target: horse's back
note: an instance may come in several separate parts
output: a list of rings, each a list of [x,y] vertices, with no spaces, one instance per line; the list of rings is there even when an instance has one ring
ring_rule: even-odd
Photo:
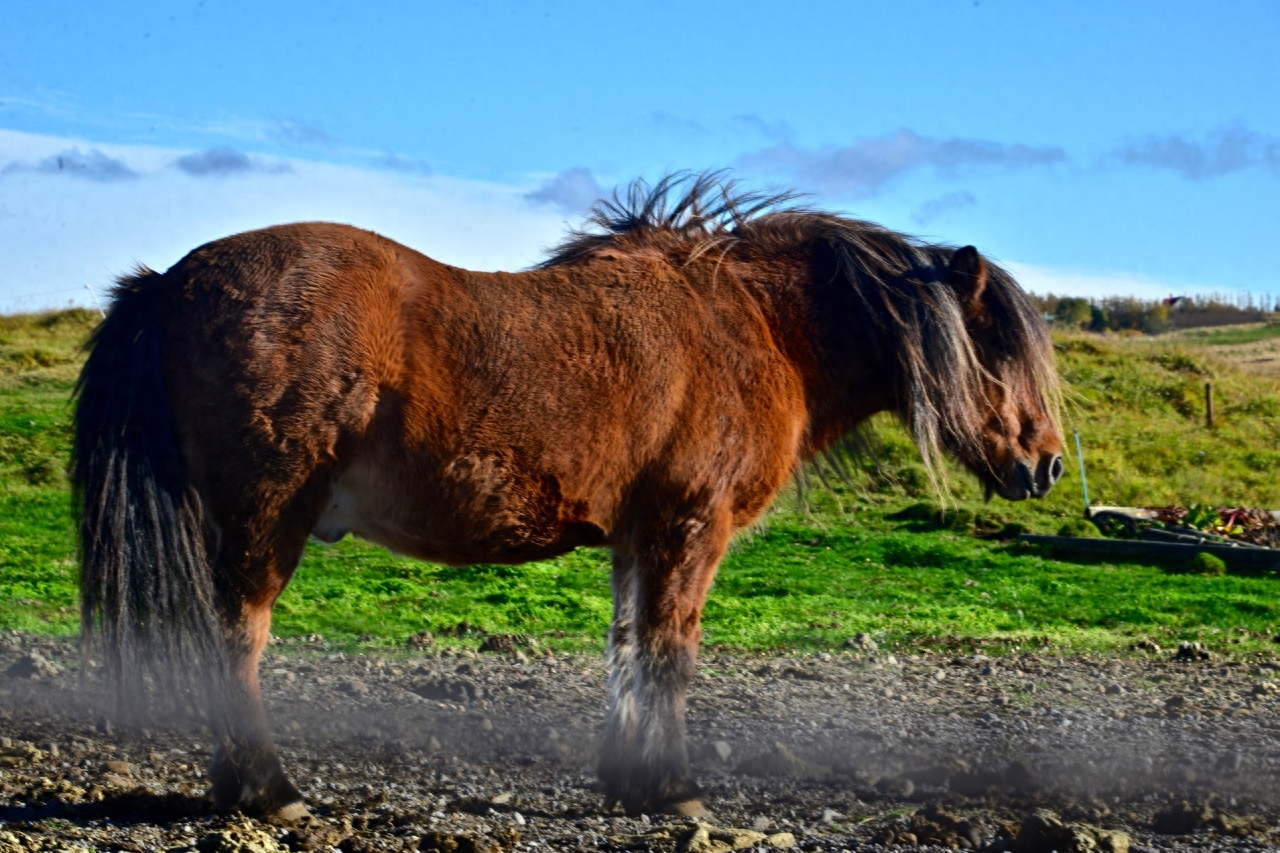
[[[522,561],[605,541],[640,481],[672,491],[671,501],[697,489],[743,493],[744,517],[753,514],[791,468],[804,421],[798,387],[741,295],[725,284],[696,280],[658,257],[623,258],[523,273],[476,273],[450,267],[370,232],[339,225],[306,222],[238,235],[196,249],[166,274],[170,317],[168,377],[193,467],[232,510],[255,482],[254,499],[312,519],[317,535],[331,540],[351,531],[408,554],[451,562]]]

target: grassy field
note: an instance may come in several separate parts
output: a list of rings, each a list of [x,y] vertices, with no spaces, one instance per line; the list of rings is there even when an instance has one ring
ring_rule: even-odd
[[[810,487],[803,502],[788,493],[758,527],[740,538],[721,570],[703,621],[707,645],[741,650],[834,649],[856,633],[867,632],[883,647],[1007,649],[1048,646],[1065,651],[1120,650],[1139,639],[1204,641],[1220,651],[1275,654],[1274,636],[1280,627],[1279,577],[1271,576],[1200,576],[1161,566],[1063,561],[1006,539],[978,537],[1015,526],[1050,534],[1083,514],[1080,484],[1073,455],[1068,477],[1046,501],[983,504],[977,484],[956,471],[945,524],[920,504],[936,502],[912,446],[890,420],[875,423],[876,454],[846,483]],[[1280,509],[1280,380],[1252,368],[1241,352],[1280,340],[1275,326],[1149,338],[1071,334],[1057,337],[1060,368],[1070,387],[1064,425],[1081,433],[1094,504],[1241,504]],[[432,631],[440,642],[475,643],[479,631],[526,633],[555,648],[600,649],[610,613],[607,552],[586,549],[557,560],[516,567],[447,568],[403,559],[350,539],[330,547],[311,545],[295,580],[278,604],[274,631],[283,636],[319,633],[333,644],[398,644],[419,631]],[[0,317],[0,629],[60,633],[75,631],[75,565],[66,471],[70,426],[69,398],[81,359],[79,348],[97,315],[79,311],[40,316]],[[1217,415],[1214,429],[1204,427],[1204,382],[1213,381]]]

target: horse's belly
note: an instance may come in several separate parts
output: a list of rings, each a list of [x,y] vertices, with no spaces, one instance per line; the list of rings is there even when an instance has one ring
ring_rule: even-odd
[[[446,561],[445,557],[424,534],[427,524],[412,530],[404,516],[404,505],[397,506],[389,499],[387,483],[378,484],[362,475],[367,472],[352,469],[344,476],[335,478],[331,485],[331,495],[324,511],[312,530],[312,535],[321,542],[333,544],[349,534],[382,546],[396,553],[431,561]]]
[[[604,545],[605,533],[594,523],[560,518],[530,525],[529,519],[514,519],[502,512],[479,513],[454,505],[432,490],[409,492],[397,490],[375,470],[358,464],[332,480],[330,497],[311,534],[323,543],[335,543],[349,533],[398,553],[424,560],[461,565],[483,562],[519,563],[558,556],[582,545]],[[490,496],[498,506],[503,502],[495,496]]]

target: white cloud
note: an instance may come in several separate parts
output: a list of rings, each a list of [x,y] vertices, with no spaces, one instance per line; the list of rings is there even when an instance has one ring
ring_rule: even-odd
[[[77,145],[48,155],[35,164],[20,159],[12,161],[0,168],[0,176],[27,173],[34,173],[102,182],[128,180],[138,177],[137,173],[123,160],[109,156],[95,147],[83,152]]]
[[[519,269],[536,263],[563,235],[563,217],[553,210],[529,205],[523,197],[530,188],[292,159],[280,161],[291,170],[283,173],[239,172],[235,181],[206,181],[171,167],[186,151],[156,147],[97,145],[78,140],[0,130],[0,162],[39,162],[77,146],[99,149],[105,157],[127,163],[138,177],[125,182],[73,181],[29,169],[0,176],[0,313],[37,310],[69,303],[91,304],[86,284],[103,293],[113,279],[139,262],[163,270],[200,244],[232,233],[282,222],[312,220],[347,222],[382,233],[443,262],[474,269]]]
[[[1280,174],[1280,137],[1263,135],[1238,123],[1217,128],[1198,140],[1184,135],[1150,135],[1129,141],[1116,149],[1113,155],[1122,163],[1171,171],[1191,180],[1207,180],[1246,169],[1261,168]]]
[[[226,146],[220,146],[184,155],[174,160],[174,166],[190,176],[215,178],[254,172],[274,174],[286,173],[291,169],[285,164],[267,165],[236,149]]]
[[[535,205],[549,205],[566,214],[579,214],[588,210],[604,195],[604,191],[590,170],[584,167],[572,167],[553,176],[543,183],[537,190],[525,194],[524,199]]]
[[[279,118],[267,126],[268,135],[282,141],[314,145],[327,145],[334,141],[326,130],[320,124],[296,119]]]
[[[977,204],[977,198],[971,193],[967,191],[955,191],[929,200],[916,207],[912,213],[912,219],[919,225],[925,225],[951,212],[972,207]]]
[[[892,182],[914,171],[928,169],[943,177],[953,177],[979,168],[1008,170],[1050,166],[1068,160],[1065,150],[1058,146],[1037,146],[1018,143],[1012,144],[972,138],[937,138],[922,136],[908,128],[881,136],[860,138],[844,146],[827,145],[810,148],[786,142],[742,156],[739,164],[749,171],[781,172],[791,175],[805,186],[834,198],[860,198],[874,196]]]

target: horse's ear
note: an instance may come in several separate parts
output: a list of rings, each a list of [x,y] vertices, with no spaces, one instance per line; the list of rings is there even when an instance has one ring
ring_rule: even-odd
[[[955,289],[966,309],[966,313],[971,316],[980,312],[982,296],[987,283],[988,274],[986,262],[973,246],[966,246],[955,251],[950,262],[949,273],[949,282]]]

